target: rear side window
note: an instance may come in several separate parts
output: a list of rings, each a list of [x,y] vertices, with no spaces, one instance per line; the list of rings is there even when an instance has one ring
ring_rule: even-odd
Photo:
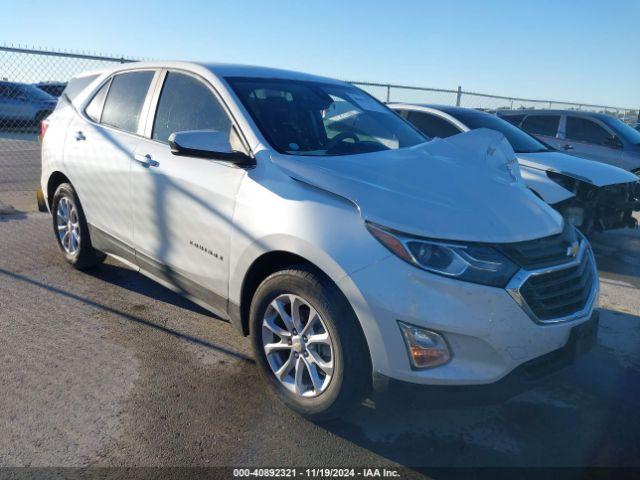
[[[529,115],[522,124],[522,128],[528,132],[534,134],[544,135],[546,136],[555,137],[557,133],[559,124],[560,116],[556,115]]]
[[[408,120],[424,134],[431,138],[437,137],[440,138],[445,138],[460,133],[460,130],[447,121],[441,118],[431,114],[423,112],[409,111],[408,114]]]
[[[153,128],[152,138],[165,143],[172,133],[191,130],[213,130],[230,133],[231,123],[228,116],[212,91],[202,82],[192,76],[174,72],[170,72],[166,77],[160,97]]]
[[[589,143],[601,145],[605,144],[607,140],[611,141],[612,135],[607,130],[591,120],[585,118],[570,116],[568,115],[566,123],[566,138]]]
[[[100,88],[84,111],[90,119],[91,118],[95,122],[99,123],[104,103],[110,84],[110,82],[107,82]]]
[[[136,133],[141,111],[151,82],[154,75],[153,71],[142,71],[121,74],[117,75],[112,79],[111,84],[104,106],[101,118],[101,123],[129,132]]]
[[[524,119],[525,115],[504,115],[504,116],[499,114],[500,118],[501,118],[509,122],[514,125],[519,126],[523,119]]]
[[[19,89],[18,89],[16,85],[8,84],[0,85],[0,98],[7,99],[15,99],[19,97],[21,93]]]

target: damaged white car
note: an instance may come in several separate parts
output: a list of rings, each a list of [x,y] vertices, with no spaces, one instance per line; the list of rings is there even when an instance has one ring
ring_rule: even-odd
[[[617,167],[568,155],[555,150],[518,128],[494,115],[477,110],[450,106],[437,106],[395,103],[388,105],[429,137],[444,138],[478,128],[487,128],[499,131],[508,139],[517,155],[523,180],[530,189],[561,213],[569,222],[580,228],[583,232],[600,231],[625,227],[637,228],[637,221],[632,214],[640,209],[640,183],[635,175]]]
[[[41,189],[38,194],[40,207],[51,212],[53,236],[64,259],[79,270],[95,267],[109,255],[202,305],[250,336],[255,358],[269,386],[293,409],[312,418],[331,418],[364,398],[377,379],[427,385],[475,385],[538,375],[569,362],[594,345],[598,324],[598,276],[589,242],[520,182],[514,151],[501,133],[484,129],[433,142],[370,95],[344,82],[298,73],[258,67],[174,62],[135,62],[71,80],[67,91],[43,128]]]

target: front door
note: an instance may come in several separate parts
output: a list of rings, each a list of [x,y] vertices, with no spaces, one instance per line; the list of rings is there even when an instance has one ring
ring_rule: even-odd
[[[605,126],[590,119],[571,115],[567,115],[566,119],[565,134],[565,138],[562,143],[567,146],[567,153],[577,156],[610,164],[615,166],[622,167],[622,152],[621,143],[618,147],[609,144],[615,136],[613,132],[609,131]]]
[[[136,260],[141,269],[180,288],[183,292],[204,302],[218,312],[226,312],[226,305],[229,262],[228,256],[236,194],[246,171],[231,164],[209,159],[173,155],[167,142],[171,133],[190,130],[211,130],[231,132],[231,121],[213,90],[200,78],[184,73],[170,71],[166,75],[160,93],[149,139],[142,139],[136,149],[131,178]]]

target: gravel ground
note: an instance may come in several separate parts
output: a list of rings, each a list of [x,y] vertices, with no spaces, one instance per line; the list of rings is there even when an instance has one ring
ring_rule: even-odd
[[[309,422],[291,413],[267,392],[252,360],[249,345],[231,326],[171,292],[112,260],[90,273],[77,272],[65,264],[54,242],[48,215],[35,212],[33,194],[38,175],[32,144],[13,142],[8,153],[0,144],[0,202],[16,207],[11,215],[0,215],[0,421],[0,466],[316,466],[361,465],[429,467],[440,466],[640,466],[640,446],[638,442],[640,394],[640,238],[637,232],[617,232],[594,238],[601,278],[601,327],[597,347],[573,366],[508,400],[487,404],[476,402],[460,389],[460,401],[446,405],[371,399],[344,419],[322,424]]]

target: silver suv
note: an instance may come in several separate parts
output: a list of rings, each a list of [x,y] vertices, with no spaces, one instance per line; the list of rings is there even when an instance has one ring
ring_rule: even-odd
[[[568,110],[516,110],[512,111],[497,111],[498,115],[517,126],[534,135],[556,149],[572,155],[606,163],[619,167],[640,175],[640,132],[616,118],[606,114]]]
[[[500,133],[484,129],[461,134],[454,139],[428,141],[417,129],[360,89],[341,81],[267,68],[173,62],[149,62],[122,66],[72,79],[54,113],[43,126],[41,204],[51,212],[54,237],[64,258],[77,269],[96,267],[108,255],[184,295],[232,323],[252,341],[255,357],[269,385],[292,409],[314,418],[332,417],[365,396],[375,377],[426,385],[492,384],[514,371],[535,370],[552,357],[572,358],[593,344],[597,327],[598,278],[589,242],[522,184],[514,173],[515,153]]]

